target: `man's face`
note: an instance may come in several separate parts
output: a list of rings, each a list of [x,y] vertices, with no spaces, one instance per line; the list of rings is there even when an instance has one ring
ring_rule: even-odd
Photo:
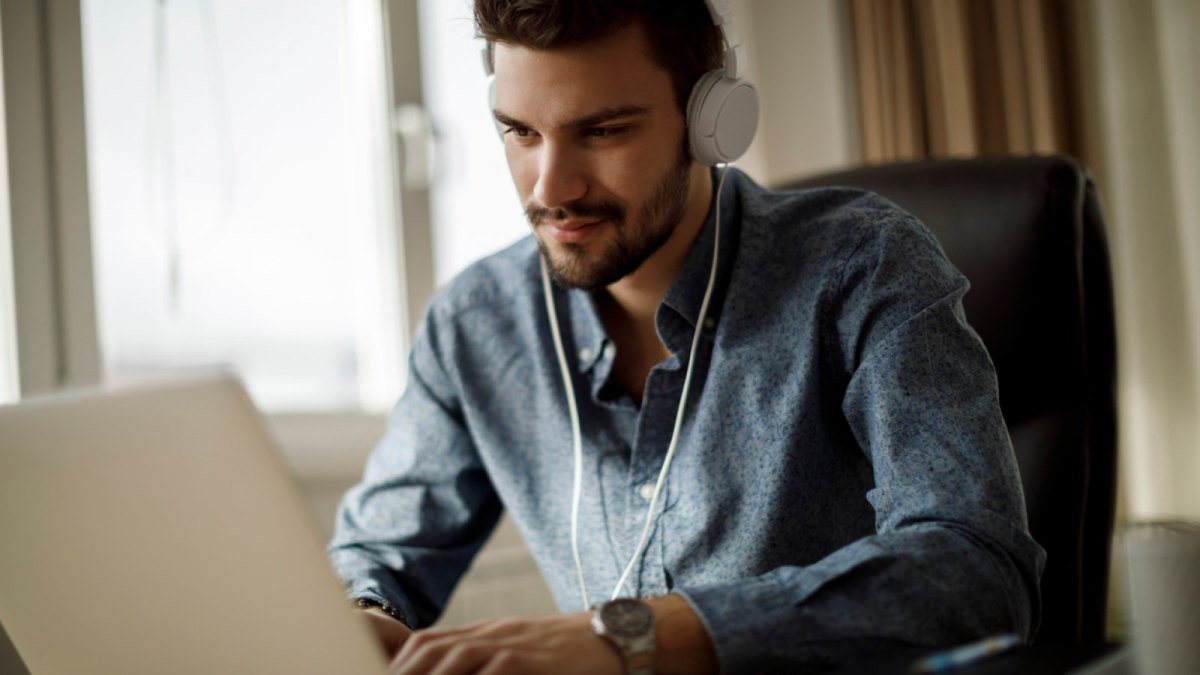
[[[541,249],[557,282],[594,291],[620,280],[637,269],[668,240],[686,207],[693,164],[686,156],[683,115],[675,102],[668,73],[651,61],[641,27],[631,26],[603,39],[582,46],[545,51],[497,43],[495,50],[495,113],[503,128],[506,156],[517,189]]]

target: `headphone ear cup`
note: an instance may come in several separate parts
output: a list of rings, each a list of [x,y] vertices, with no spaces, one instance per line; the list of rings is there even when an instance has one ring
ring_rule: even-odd
[[[748,148],[756,132],[759,113],[759,102],[756,89],[748,81],[727,77],[722,69],[705,72],[694,86],[688,101],[687,118],[690,151],[694,160],[705,166],[731,162],[742,156]]]

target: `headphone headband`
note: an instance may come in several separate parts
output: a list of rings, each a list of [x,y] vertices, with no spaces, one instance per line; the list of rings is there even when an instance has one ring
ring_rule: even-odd
[[[737,39],[733,26],[733,11],[728,2],[724,0],[705,0],[705,4],[715,25],[721,31],[726,47],[724,55],[724,68],[726,76],[735,79],[740,79],[743,75],[746,60],[745,49]]]

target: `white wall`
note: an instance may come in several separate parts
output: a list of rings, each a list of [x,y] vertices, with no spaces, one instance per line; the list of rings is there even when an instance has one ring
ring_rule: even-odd
[[[769,185],[807,175],[848,167],[858,160],[851,63],[844,4],[835,0],[734,0],[738,38],[746,45],[749,59],[749,76],[760,92],[763,113],[754,143],[738,165],[762,184]]]

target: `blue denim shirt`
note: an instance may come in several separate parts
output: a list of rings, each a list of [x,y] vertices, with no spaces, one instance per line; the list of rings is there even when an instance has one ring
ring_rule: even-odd
[[[1045,555],[1030,537],[1014,455],[999,408],[994,367],[960,307],[968,285],[921,223],[880,197],[847,188],[771,193],[732,169],[723,193],[719,272],[676,456],[669,473],[648,547],[627,588],[642,596],[680,592],[701,616],[725,672],[803,669],[841,662],[902,645],[939,645],[1008,630],[1030,636],[1039,615],[1038,583]],[[358,486],[342,502],[330,555],[351,596],[390,602],[416,627],[431,624],[504,509],[512,516],[562,611],[583,610],[571,549],[570,511],[573,464],[569,415],[544,306],[535,241],[529,238],[468,268],[434,300],[413,347],[408,386]],[[573,376],[585,440],[579,549],[591,598],[607,599],[642,533],[648,494],[666,453],[711,260],[714,229],[711,210],[706,225],[656,315],[657,330],[673,356],[652,369],[639,408],[612,374],[616,350],[587,292],[554,289]]]

